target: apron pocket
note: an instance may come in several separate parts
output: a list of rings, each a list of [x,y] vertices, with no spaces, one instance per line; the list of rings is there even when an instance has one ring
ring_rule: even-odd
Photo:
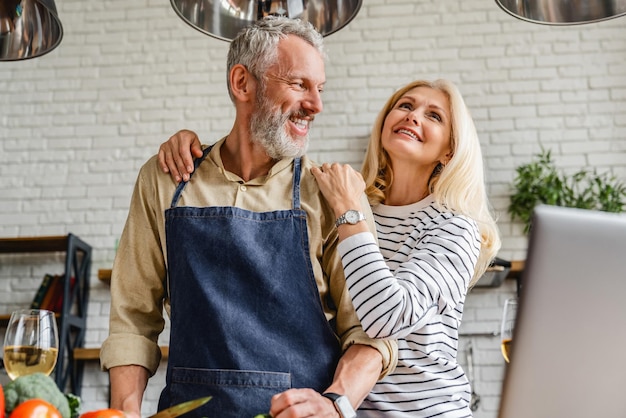
[[[185,417],[231,418],[251,417],[269,411],[272,396],[291,388],[291,375],[287,373],[258,371],[247,371],[216,369],[173,368],[171,372],[170,389],[170,404],[174,405],[184,401],[206,396],[214,396],[211,400],[202,407],[188,413]]]

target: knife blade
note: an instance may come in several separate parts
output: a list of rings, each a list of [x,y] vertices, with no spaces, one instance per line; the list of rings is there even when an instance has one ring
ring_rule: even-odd
[[[180,416],[203,405],[213,397],[209,396],[207,397],[200,398],[178,404],[163,410],[147,418],[175,418]]]

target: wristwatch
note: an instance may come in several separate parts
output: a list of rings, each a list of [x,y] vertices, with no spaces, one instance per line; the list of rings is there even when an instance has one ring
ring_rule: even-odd
[[[321,395],[333,401],[334,405],[336,409],[339,413],[342,418],[356,418],[357,416],[347,396],[334,393],[330,392],[326,392]]]
[[[354,225],[361,221],[366,219],[363,213],[352,209],[347,211],[339,217],[336,221],[336,226],[348,223]]]

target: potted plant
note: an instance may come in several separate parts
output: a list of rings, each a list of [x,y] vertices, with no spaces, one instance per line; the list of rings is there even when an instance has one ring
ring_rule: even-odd
[[[518,166],[513,184],[514,191],[510,198],[510,204],[507,210],[513,221],[519,220],[524,223],[524,232],[528,233],[531,227],[532,212],[535,206],[542,203],[550,205],[588,209],[610,212],[623,212],[626,199],[626,187],[623,182],[608,173],[599,173],[595,170],[582,169],[570,176],[557,169],[551,157],[551,151],[542,149],[531,162]]]

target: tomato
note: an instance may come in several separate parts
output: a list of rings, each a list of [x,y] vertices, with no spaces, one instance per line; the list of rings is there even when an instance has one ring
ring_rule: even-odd
[[[30,399],[18,405],[10,414],[9,418],[62,418],[61,414],[55,406],[41,399]]]
[[[80,415],[80,418],[124,418],[125,416],[124,412],[120,410],[114,409],[101,409],[103,410],[90,411]]]
[[[0,418],[5,418],[5,402],[3,389],[1,385],[0,386]]]

